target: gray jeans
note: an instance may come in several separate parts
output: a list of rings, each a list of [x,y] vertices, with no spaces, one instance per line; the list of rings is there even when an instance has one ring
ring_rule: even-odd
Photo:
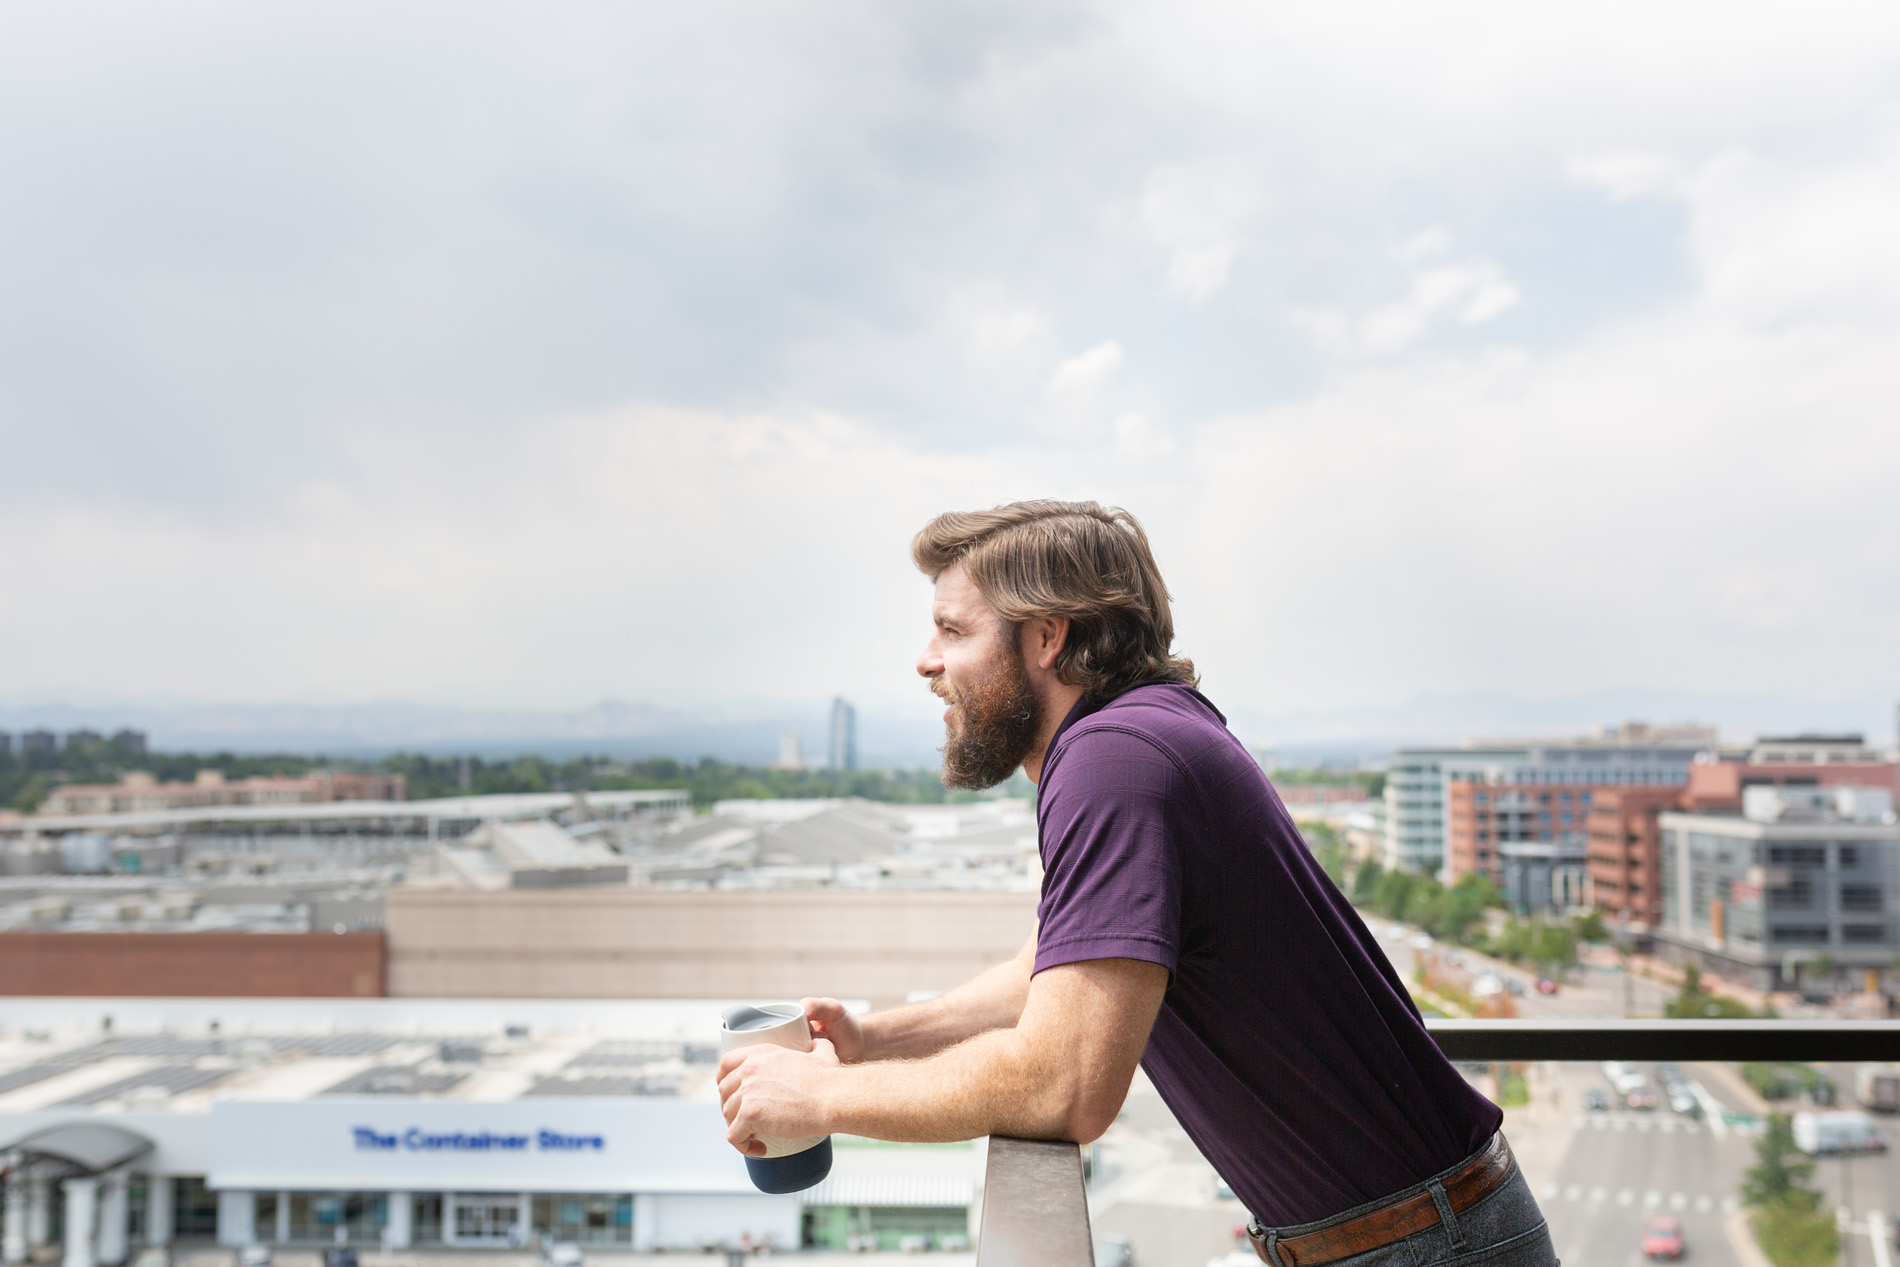
[[[1545,1220],[1515,1160],[1506,1179],[1473,1206],[1432,1227],[1385,1246],[1331,1262],[1326,1267],[1534,1267],[1559,1267]],[[1428,1190],[1461,1167],[1461,1163],[1429,1181],[1321,1221],[1271,1230],[1280,1238],[1294,1237],[1354,1218],[1397,1199]],[[1450,1209],[1440,1200],[1441,1213]]]

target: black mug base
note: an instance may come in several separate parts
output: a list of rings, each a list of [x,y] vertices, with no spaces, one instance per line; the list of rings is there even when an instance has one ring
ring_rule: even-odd
[[[775,1158],[746,1157],[745,1162],[751,1180],[761,1192],[769,1194],[787,1194],[805,1191],[827,1178],[833,1159],[831,1138],[827,1136],[819,1143],[801,1152]]]

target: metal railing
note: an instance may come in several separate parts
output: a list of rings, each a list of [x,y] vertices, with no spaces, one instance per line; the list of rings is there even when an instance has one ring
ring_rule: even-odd
[[[1806,1061],[1843,1062],[1900,1060],[1900,1021],[1788,1020],[1493,1020],[1432,1019],[1426,1025],[1443,1052],[1456,1061]],[[1070,1142],[990,1138],[977,1257],[977,1267],[1093,1267],[1093,1245],[1079,1148]]]

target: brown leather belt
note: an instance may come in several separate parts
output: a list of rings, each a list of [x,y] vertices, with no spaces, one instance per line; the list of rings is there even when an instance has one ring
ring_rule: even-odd
[[[1385,1246],[1440,1224],[1441,1218],[1433,1193],[1426,1188],[1347,1221],[1291,1237],[1279,1237],[1274,1243],[1278,1262],[1269,1254],[1269,1232],[1250,1223],[1247,1232],[1259,1257],[1274,1267],[1315,1267]],[[1458,1214],[1478,1203],[1508,1176],[1514,1160],[1503,1133],[1499,1131],[1477,1155],[1441,1182],[1451,1210]]]

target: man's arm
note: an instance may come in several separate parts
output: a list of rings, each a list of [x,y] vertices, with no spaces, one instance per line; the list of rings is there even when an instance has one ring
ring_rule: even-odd
[[[1034,975],[1016,1025],[982,1032],[928,1058],[839,1065],[828,1043],[807,1054],[769,1046],[735,1049],[721,1062],[719,1089],[732,1143],[755,1156],[763,1151],[755,1136],[799,1137],[839,1132],[902,1142],[948,1142],[994,1133],[1089,1142],[1105,1131],[1120,1110],[1168,984],[1168,969],[1146,961],[1106,958],[1056,966]]]
[[[854,1018],[834,999],[806,999],[803,1004],[816,1036],[830,1039],[840,1060],[845,1063],[929,1056],[980,1033],[1016,1025],[1028,997],[1036,947],[1034,930],[1013,959],[994,966],[936,998]]]

